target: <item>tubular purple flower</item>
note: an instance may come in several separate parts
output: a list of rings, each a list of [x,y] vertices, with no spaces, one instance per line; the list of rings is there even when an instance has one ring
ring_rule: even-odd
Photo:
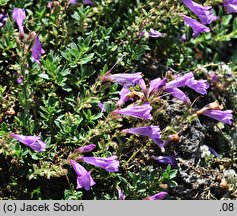
[[[10,136],[16,139],[20,142],[31,148],[36,151],[39,152],[45,151],[46,145],[46,143],[40,140],[40,136],[26,136],[13,133],[11,133]]]
[[[41,58],[41,55],[45,53],[45,52],[42,48],[41,42],[40,41],[38,36],[38,34],[35,38],[33,46],[31,52],[32,50],[32,53],[33,61],[39,63]]]
[[[122,191],[118,185],[116,188],[118,192],[118,196],[119,200],[125,200],[125,196],[123,192]]]
[[[237,0],[223,0],[223,5],[227,14],[233,13],[237,13]]]
[[[149,36],[150,37],[156,38],[159,37],[165,37],[166,35],[166,34],[158,32],[158,31],[151,28],[150,27]]]
[[[209,24],[214,21],[218,19],[218,17],[214,15],[212,11],[212,7],[208,6],[203,6],[193,1],[189,0],[182,0],[183,3],[200,19],[203,24]]]
[[[144,104],[140,106],[126,107],[128,108],[113,110],[115,111],[111,112],[112,116],[114,114],[122,114],[128,116],[130,116],[143,119],[147,119],[151,120],[152,118],[151,114],[150,113],[152,109],[152,108],[149,103],[144,103]]]
[[[179,89],[177,88],[168,88],[164,90],[169,93],[170,93],[175,97],[180,100],[181,100],[185,103],[187,104],[191,104],[191,102],[187,95],[185,95],[185,93]]]
[[[163,143],[161,139],[161,131],[159,127],[157,126],[147,126],[145,127],[141,127],[125,129],[122,132],[126,133],[135,134],[143,136],[146,136],[150,138],[160,147],[162,152],[165,152]]]
[[[209,86],[206,82],[208,81],[204,80],[195,80],[195,79],[192,72],[190,72],[182,76],[178,76],[173,80],[165,85],[167,89],[172,88],[174,88],[186,86],[190,88],[191,88],[197,92],[201,94],[207,94],[206,88],[207,90],[209,87]]]
[[[150,196],[144,199],[145,200],[162,200],[166,198],[168,194],[167,192],[160,192],[152,196]]]
[[[106,112],[106,109],[104,103],[99,102],[98,105],[101,110],[101,112]]]
[[[77,175],[77,185],[76,189],[83,188],[88,191],[89,190],[91,189],[89,188],[96,184],[96,183],[93,179],[90,174],[92,173],[90,172],[89,172],[81,165],[75,161],[73,160],[68,161],[70,162],[70,163],[73,167]]]
[[[20,8],[14,8],[13,11],[12,16],[16,23],[18,27],[20,34],[20,35],[23,39],[24,35],[24,26],[23,28],[24,21],[26,17],[25,10]]]
[[[119,167],[119,161],[115,159],[118,157],[114,156],[112,156],[107,158],[95,157],[80,157],[76,159],[90,164],[104,169],[109,172],[117,172]]]
[[[90,0],[83,0],[83,4],[86,5],[93,5],[94,3]]]
[[[201,33],[206,32],[210,32],[210,29],[204,25],[200,23],[197,21],[196,20],[184,15],[181,16],[184,18],[184,22],[188,25],[193,29],[193,33],[192,35],[194,38],[198,36]]]
[[[128,88],[133,86],[139,83],[140,79],[142,79],[142,74],[141,72],[137,72],[137,73],[130,74],[126,73],[120,74],[111,74],[107,73],[102,77],[102,81],[108,81],[115,82],[121,85],[125,88]]]
[[[232,119],[233,117],[232,112],[234,111],[230,110],[226,110],[224,111],[220,110],[216,110],[212,109],[214,110],[206,110],[201,113],[202,114],[209,117],[221,122],[231,125],[232,125]]]
[[[119,106],[121,106],[127,101],[131,99],[129,96],[130,90],[126,88],[122,88],[122,89],[119,94],[120,96],[120,98],[118,102],[117,101],[117,106],[121,107]]]
[[[82,147],[77,148],[75,151],[80,153],[84,153],[93,151],[96,147],[96,145],[94,144],[90,144]]]
[[[193,78],[193,73],[191,72],[188,73],[182,76],[176,76],[174,80],[171,81],[166,84],[166,88],[172,88],[170,89],[174,88],[181,87],[185,86],[187,81],[192,78]]]
[[[220,82],[220,80],[217,74],[209,72],[208,75],[209,79],[210,78],[212,82],[217,83],[215,82]]]
[[[192,78],[188,80],[185,85],[190,88],[191,88],[197,92],[203,95],[206,94],[207,94],[206,88],[207,90],[209,87],[209,83],[208,85],[207,80],[196,80],[193,78]]]
[[[155,30],[152,28],[151,27],[149,32],[148,32],[145,30],[144,30],[138,34],[141,36],[143,36],[147,38],[149,37],[156,38],[160,37],[164,37],[167,35],[165,33],[161,33],[156,30]]]
[[[148,97],[152,94],[153,94],[158,91],[163,87],[165,86],[167,82],[167,78],[162,79],[162,80],[159,78],[155,79],[154,79],[150,81],[150,86],[148,92]]]
[[[175,155],[171,155],[173,156],[162,156],[154,157],[156,161],[162,164],[169,164],[174,167],[178,167]]]

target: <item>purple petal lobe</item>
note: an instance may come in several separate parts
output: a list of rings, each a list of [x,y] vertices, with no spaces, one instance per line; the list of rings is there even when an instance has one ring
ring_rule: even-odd
[[[162,80],[159,78],[155,79],[150,81],[150,86],[148,92],[148,97],[152,94],[158,91],[163,87],[166,85],[167,79],[167,78],[162,79]]]
[[[122,89],[119,94],[120,96],[120,98],[118,102],[117,101],[117,106],[121,106],[127,101],[131,99],[129,96],[130,90],[126,88],[122,88]]]
[[[165,91],[171,93],[173,96],[187,104],[191,104],[191,102],[187,95],[185,95],[185,93],[179,89],[177,88],[171,88],[173,89],[168,88],[166,89],[165,90]]]

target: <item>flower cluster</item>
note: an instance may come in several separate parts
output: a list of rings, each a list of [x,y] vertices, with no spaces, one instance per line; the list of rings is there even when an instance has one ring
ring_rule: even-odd
[[[91,171],[88,172],[84,167],[76,161],[83,162],[96,166],[106,170],[108,172],[117,172],[119,168],[119,161],[118,161],[116,156],[112,156],[107,158],[97,157],[91,157],[81,156],[74,159],[76,160],[71,160],[69,161],[70,163],[73,167],[77,175],[77,189],[82,188],[86,189],[84,190],[89,190],[92,186],[96,184],[96,183],[91,176]],[[95,144],[91,144],[75,149],[75,152],[82,153],[90,152],[94,150],[97,146]]]
[[[206,32],[210,32],[210,28],[204,25],[214,22],[213,21],[219,20],[219,17],[215,16],[212,10],[212,7],[208,6],[204,6],[195,2],[191,0],[182,0],[183,4],[188,8],[198,17],[201,22],[201,23],[194,19],[185,15],[181,15],[184,20],[185,23],[191,27],[193,31],[193,35],[191,35],[195,38],[201,33]],[[236,13],[237,11],[237,1],[235,0],[223,0],[223,5],[227,13]],[[185,33],[182,37],[182,40],[185,41],[186,37]]]
[[[20,35],[20,38],[24,39],[24,21],[26,18],[26,14],[24,9],[18,8],[14,8],[13,12],[12,13],[12,17],[15,21],[18,27]],[[40,42],[39,38],[40,37],[33,32],[29,34],[31,35],[29,36],[33,35],[34,37],[34,42],[31,50],[32,54],[33,61],[39,63],[40,59],[41,59],[41,55],[45,53],[45,52],[42,48],[41,42]]]
[[[207,94],[207,90],[209,87],[207,80],[199,79],[200,80],[195,79],[194,74],[191,72],[181,75],[173,76],[172,80],[157,78],[149,82],[149,87],[147,87],[145,82],[142,77],[142,74],[140,72],[132,74],[106,74],[102,77],[102,81],[108,81],[115,82],[119,84],[123,87],[120,92],[120,98],[118,104],[116,104],[120,107],[110,113],[113,115],[118,114],[148,120],[152,120],[153,118],[151,113],[152,109],[151,102],[152,102],[152,98],[156,97],[164,92],[170,93],[171,95],[188,105],[192,104],[189,98],[180,88],[187,87],[202,95]],[[162,132],[158,125],[146,125],[148,126],[130,128],[122,130],[123,133],[127,134],[127,133],[141,136],[145,136],[153,140],[156,145],[161,149],[161,152],[165,152],[165,146],[172,140],[179,140],[178,134],[170,134],[167,139],[163,143],[162,138]],[[211,109],[209,105],[196,113],[197,116],[201,114],[223,122],[228,124],[232,124],[231,120],[232,118],[232,111],[229,110],[225,111],[218,110],[217,108]],[[159,156],[154,158],[158,163],[169,164],[174,167],[178,167],[177,166],[175,155],[170,156]],[[141,106],[134,97],[137,96],[142,101],[146,101]],[[120,108],[130,99],[131,104],[124,108]],[[140,87],[141,92],[135,91],[136,85]]]

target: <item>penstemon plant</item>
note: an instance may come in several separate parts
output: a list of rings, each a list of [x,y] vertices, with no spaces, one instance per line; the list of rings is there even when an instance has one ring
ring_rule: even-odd
[[[236,160],[236,96],[237,88],[236,67],[237,59],[233,41],[236,37],[237,7],[233,1],[170,0],[128,1],[93,0],[89,1],[39,1],[35,3],[24,0],[20,2],[4,1],[0,2],[2,9],[0,15],[0,168],[1,197],[17,199],[116,199],[124,200],[135,199],[153,200],[170,199],[219,199],[227,196],[231,199],[236,199],[236,176],[234,171]]]

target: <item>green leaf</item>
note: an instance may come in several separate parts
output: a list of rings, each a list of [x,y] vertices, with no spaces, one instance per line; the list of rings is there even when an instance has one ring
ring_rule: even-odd
[[[6,5],[9,1],[10,0],[0,0],[0,6],[2,6]]]
[[[1,131],[7,132],[7,126],[5,122],[4,121],[1,125]]]
[[[48,80],[50,79],[48,75],[49,74],[42,73],[38,75],[40,78]]]

